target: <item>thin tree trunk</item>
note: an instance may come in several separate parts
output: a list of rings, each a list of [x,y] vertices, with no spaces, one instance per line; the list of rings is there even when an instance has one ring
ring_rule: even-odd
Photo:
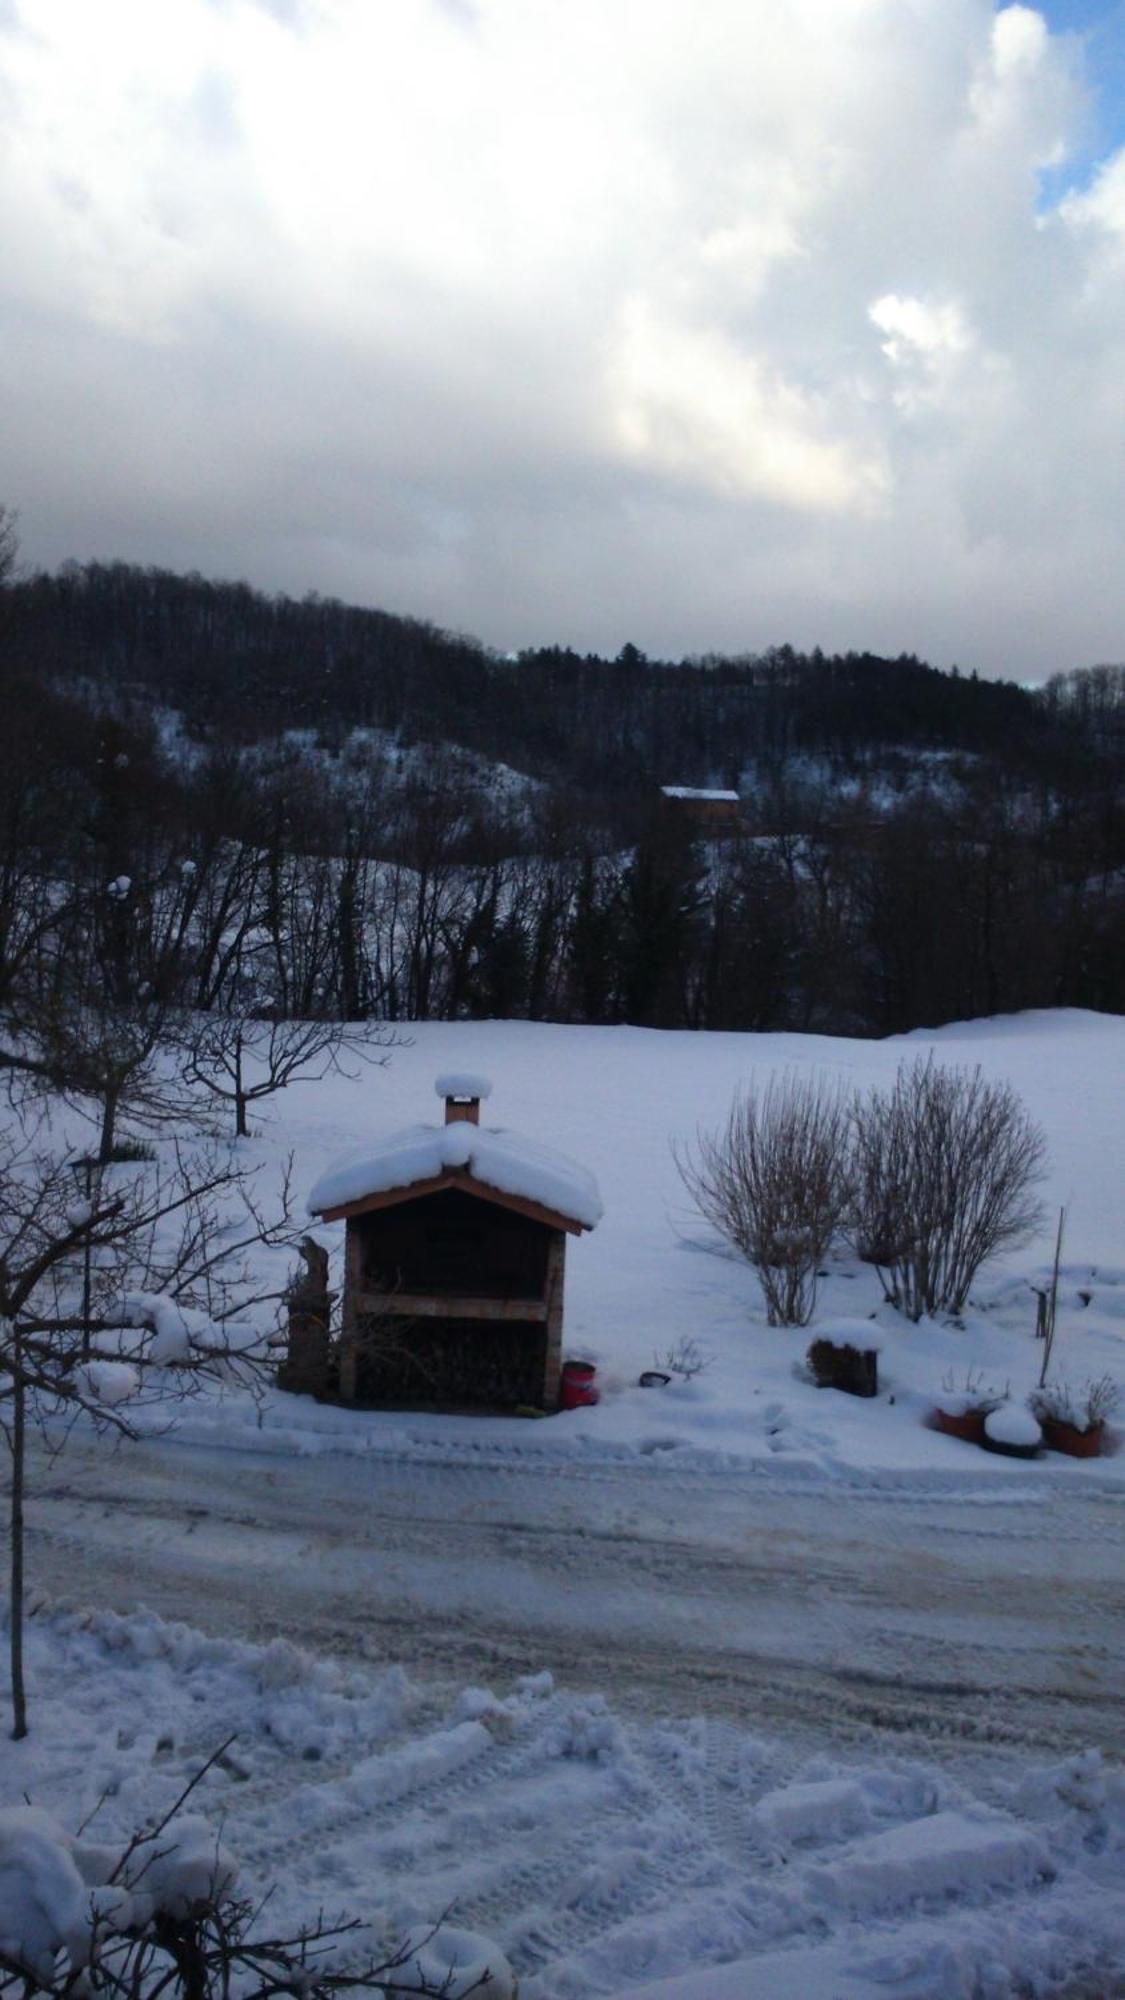
[[[119,1093],[117,1085],[106,1087],[104,1098],[102,1122],[98,1157],[100,1166],[111,1162],[114,1146]]]
[[[236,1138],[248,1138],[247,1103],[244,1086],[243,1067],[243,1045],[241,1029],[239,1029],[236,1043],[234,1080],[235,1090],[236,1124]]]
[[[25,1391],[22,1363],[22,1344],[18,1330],[13,1323],[13,1415],[11,1439],[12,1464],[10,1496],[11,1563],[10,1570],[10,1671],[13,1720],[12,1739],[20,1740],[27,1736],[27,1724],[23,1653],[24,1557]]]

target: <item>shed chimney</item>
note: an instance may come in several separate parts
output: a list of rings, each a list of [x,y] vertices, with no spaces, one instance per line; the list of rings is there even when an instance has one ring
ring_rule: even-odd
[[[480,1103],[490,1095],[492,1086],[489,1079],[483,1076],[443,1075],[436,1080],[435,1091],[445,1102],[445,1123],[466,1122],[479,1125]]]

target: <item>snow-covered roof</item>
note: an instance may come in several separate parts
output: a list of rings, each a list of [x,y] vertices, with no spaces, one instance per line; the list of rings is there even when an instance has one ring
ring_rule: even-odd
[[[442,1098],[469,1099],[483,1101],[489,1098],[493,1088],[491,1079],[483,1075],[463,1072],[441,1074],[435,1081],[435,1093]]]
[[[661,788],[663,796],[671,799],[714,802],[738,803],[740,795],[736,790],[703,789],[672,785],[666,785]]]
[[[586,1169],[543,1143],[501,1128],[483,1128],[465,1120],[441,1126],[422,1124],[406,1128],[340,1159],[318,1179],[307,1201],[313,1215],[344,1208],[374,1196],[432,1181],[452,1172],[467,1174],[485,1188],[535,1204],[584,1229],[595,1227],[603,1212],[596,1181]]]

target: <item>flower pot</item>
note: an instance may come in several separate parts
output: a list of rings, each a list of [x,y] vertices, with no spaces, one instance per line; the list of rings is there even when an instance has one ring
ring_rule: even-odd
[[[668,1386],[672,1377],[664,1371],[654,1369],[643,1371],[639,1377],[639,1386],[650,1388]]]
[[[1026,1408],[1005,1401],[985,1414],[983,1444],[984,1450],[1019,1459],[1034,1459],[1042,1448],[1042,1433],[1040,1421]]]
[[[940,1432],[979,1447],[985,1443],[984,1411],[977,1409],[954,1414],[936,1407],[932,1414],[932,1426]]]
[[[986,1431],[981,1440],[984,1449],[995,1454],[1029,1461],[1035,1459],[1042,1448],[1041,1444],[1015,1444],[1002,1440],[989,1437]]]
[[[1101,1455],[1104,1427],[1100,1422],[1085,1430],[1057,1418],[1044,1417],[1042,1421],[1043,1439],[1046,1448],[1079,1458],[1089,1458]]]
[[[575,1360],[564,1362],[562,1369],[560,1402],[563,1410],[571,1410],[598,1404],[600,1392],[595,1384],[596,1368],[594,1364]]]

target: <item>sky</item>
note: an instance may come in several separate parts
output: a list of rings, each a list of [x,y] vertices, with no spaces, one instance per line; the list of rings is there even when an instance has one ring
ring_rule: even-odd
[[[18,508],[25,564],[116,558],[237,578],[299,597],[311,590],[426,618],[505,650],[549,642],[674,657],[790,644],[900,652],[1027,681],[1125,653],[1125,0],[1054,0],[1040,9],[970,0],[298,0],[0,0],[0,501]]]

